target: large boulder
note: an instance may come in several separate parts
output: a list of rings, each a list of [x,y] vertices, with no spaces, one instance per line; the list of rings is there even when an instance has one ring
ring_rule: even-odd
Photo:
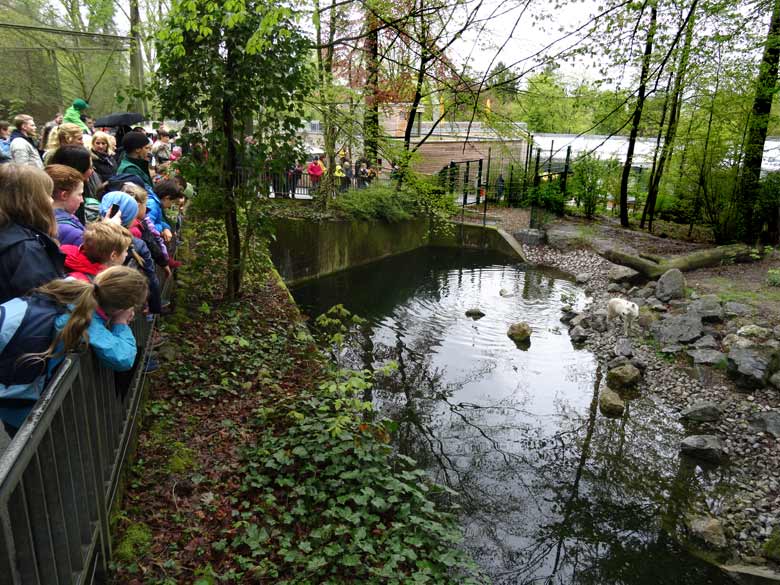
[[[724,311],[721,305],[720,301],[716,295],[705,295],[694,301],[688,307],[688,312],[694,313],[698,314],[703,322],[710,323],[722,322],[724,318]]]
[[[681,412],[680,417],[684,420],[694,422],[716,422],[722,417],[722,409],[718,404],[710,401],[700,401],[685,409]]]
[[[608,278],[610,282],[617,283],[626,283],[635,281],[639,277],[639,273],[635,270],[624,266],[615,266],[608,271]]]
[[[729,375],[735,382],[737,386],[747,390],[763,387],[771,374],[770,367],[772,361],[771,356],[756,349],[747,349],[733,348],[728,355],[727,370]]]
[[[767,339],[773,336],[773,332],[769,329],[755,324],[750,324],[742,327],[737,331],[737,335],[742,337],[762,339]]]
[[[532,328],[527,322],[520,322],[511,325],[507,332],[508,337],[518,344],[525,344],[529,342],[532,334]]]
[[[613,351],[616,356],[624,356],[630,358],[633,354],[633,349],[632,344],[630,339],[625,337],[620,337],[617,341]]]
[[[591,275],[588,273],[580,273],[576,275],[575,279],[576,283],[581,284],[585,284],[591,279]]]
[[[687,518],[688,529],[691,535],[712,548],[718,549],[722,549],[726,547],[727,543],[721,522],[714,518],[707,516],[691,516]]]
[[[718,349],[719,345],[716,339],[711,335],[706,335],[702,337],[695,342],[694,342],[693,346],[698,349]]]
[[[780,438],[780,412],[774,411],[770,411],[766,412],[763,412],[752,415],[748,420],[750,429],[753,432],[761,432],[770,434],[776,438]]]
[[[662,301],[666,302],[672,299],[681,299],[685,297],[686,282],[683,273],[678,269],[670,269],[661,276],[658,281],[655,293],[655,297]]]
[[[631,389],[636,387],[641,377],[641,373],[639,369],[629,362],[616,368],[609,370],[607,374],[607,382],[610,387],[616,390]]]
[[[620,417],[624,412],[625,408],[625,404],[617,392],[614,391],[609,388],[604,388],[601,392],[599,398],[599,409],[604,416],[612,418],[615,417]]]
[[[753,313],[753,308],[748,305],[736,302],[731,301],[724,304],[724,312],[726,317],[730,318],[749,315]]]
[[[693,435],[684,438],[681,442],[680,447],[681,452],[686,455],[715,463],[720,463],[724,457],[724,449],[720,438],[713,435]]]
[[[465,312],[466,316],[472,318],[473,320],[477,320],[480,319],[485,316],[485,313],[480,310],[481,309],[476,308],[472,308],[470,309],[469,309]]]
[[[702,336],[703,332],[702,322],[698,315],[694,313],[688,313],[681,315],[674,315],[661,321],[654,323],[651,327],[653,334],[659,343],[663,346],[692,342]]]

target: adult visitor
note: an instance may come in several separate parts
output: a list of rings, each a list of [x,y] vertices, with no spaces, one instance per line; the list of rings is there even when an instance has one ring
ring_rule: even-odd
[[[149,163],[148,159],[151,148],[148,140],[145,134],[133,131],[124,136],[122,144],[125,153],[125,157],[119,164],[116,174],[129,174],[141,178],[145,186],[149,189],[153,190],[153,184],[149,169]]]
[[[14,119],[14,124],[15,128],[10,137],[10,151],[13,162],[17,164],[32,166],[42,170],[44,165],[37,148],[35,144],[35,136],[36,126],[33,117],[25,114],[19,114]]]

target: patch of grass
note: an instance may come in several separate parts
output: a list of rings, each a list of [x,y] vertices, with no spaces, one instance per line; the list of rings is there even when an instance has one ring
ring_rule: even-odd
[[[759,290],[747,290],[740,287],[738,282],[733,280],[722,277],[715,277],[711,279],[712,285],[718,290],[714,291],[722,302],[728,302],[730,301],[751,304],[755,304],[761,302],[775,302],[780,303],[780,289],[768,288],[762,288]]]
[[[152,531],[146,524],[140,523],[133,523],[128,526],[122,538],[119,543],[114,549],[114,559],[119,562],[132,563],[149,551],[152,541]]]
[[[770,559],[775,561],[780,562],[780,529],[775,529],[769,540],[764,544],[763,551],[765,556]]]
[[[597,230],[595,226],[591,225],[583,225],[578,228],[576,237],[575,238],[576,242],[580,245],[585,246],[589,245],[597,235]]]
[[[776,287],[780,287],[780,269],[769,269],[767,272],[767,277],[766,281],[769,286]]]

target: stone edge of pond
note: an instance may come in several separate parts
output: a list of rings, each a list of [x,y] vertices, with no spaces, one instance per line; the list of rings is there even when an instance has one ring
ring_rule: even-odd
[[[680,545],[692,554],[747,583],[780,583],[780,573],[771,560],[761,556],[762,542],[736,539],[747,529],[735,530],[735,525],[744,525],[749,518],[751,527],[762,526],[756,509],[738,499],[735,503],[737,512],[716,516],[732,534],[727,540],[727,549],[732,553],[731,563],[686,539],[678,539]],[[730,404],[740,402],[744,411],[756,402],[737,392],[732,384],[721,384],[705,389],[699,381],[690,377],[686,369],[657,357],[655,348],[648,345],[643,337],[632,337],[632,341],[645,361],[649,371],[662,376],[661,380],[651,382],[644,380],[641,385],[664,403],[677,411],[681,411],[695,401],[705,397]],[[568,246],[564,249],[545,244],[536,245],[522,244],[524,255],[528,262],[536,265],[555,268],[576,277],[578,283],[583,286],[589,299],[582,313],[589,314],[606,307],[606,302],[612,295],[607,289],[609,282],[607,273],[614,265],[586,246]],[[610,329],[604,332],[593,331],[582,346],[593,352],[600,364],[610,362],[617,337]],[[735,467],[732,460],[732,468],[741,473],[738,480],[739,495],[749,496],[754,490],[751,483],[767,469],[754,469],[751,464]],[[715,431],[724,436],[728,443],[746,442],[749,446],[752,441],[746,440],[738,424],[731,424],[729,428],[715,427]],[[772,516],[775,535],[780,529],[780,506],[773,506],[763,516]],[[750,517],[743,511],[747,508],[755,511]]]

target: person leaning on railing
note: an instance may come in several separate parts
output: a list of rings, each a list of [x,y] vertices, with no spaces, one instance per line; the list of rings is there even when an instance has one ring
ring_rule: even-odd
[[[73,279],[58,279],[38,288],[29,296],[14,298],[0,305],[0,418],[7,433],[13,437],[39,398],[48,380],[66,352],[75,351],[87,342],[103,364],[117,371],[129,370],[133,365],[137,350],[136,342],[129,324],[133,319],[135,310],[142,306],[148,294],[147,282],[143,275],[132,268],[117,266],[101,271],[91,283]]]

